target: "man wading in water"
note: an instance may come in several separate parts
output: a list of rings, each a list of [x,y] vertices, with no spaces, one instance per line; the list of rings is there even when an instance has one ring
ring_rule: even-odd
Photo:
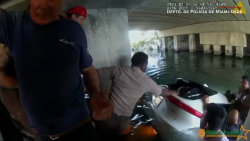
[[[94,141],[98,140],[94,129],[90,121],[88,109],[84,98],[82,77],[80,73],[83,74],[86,87],[90,93],[91,99],[90,104],[93,111],[93,118],[100,120],[106,119],[111,115],[113,108],[106,94],[101,92],[100,93],[98,76],[96,70],[92,65],[92,58],[88,55],[86,37],[81,26],[71,20],[64,19],[58,16],[61,10],[63,0],[55,0],[51,1],[43,0],[30,0],[30,13],[22,13],[8,12],[4,10],[0,9],[0,41],[9,47],[13,57],[16,70],[21,102],[28,117],[30,123],[32,127],[36,128],[42,140],[56,140],[60,141],[79,140]],[[6,83],[4,73],[0,73],[0,83],[4,87],[17,87],[12,83]]]

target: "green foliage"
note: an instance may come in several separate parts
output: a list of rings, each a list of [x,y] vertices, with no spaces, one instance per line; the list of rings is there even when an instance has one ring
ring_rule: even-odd
[[[150,38],[152,39],[146,40],[147,39],[137,42],[139,43],[132,43],[132,48],[138,49],[139,48],[143,48],[150,47],[152,45],[156,45],[158,44],[154,41],[159,40],[162,38],[158,37],[158,32],[156,31],[155,30],[154,37]],[[147,31],[143,31],[142,34],[142,36],[146,34],[144,33]]]

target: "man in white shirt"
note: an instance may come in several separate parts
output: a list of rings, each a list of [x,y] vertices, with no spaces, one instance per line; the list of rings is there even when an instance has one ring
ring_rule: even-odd
[[[163,89],[154,82],[150,77],[145,74],[147,68],[148,62],[148,55],[142,52],[138,52],[133,55],[131,60],[132,66],[120,67],[119,66],[115,67],[110,67],[98,69],[99,78],[101,79],[112,80],[112,85],[110,94],[110,98],[114,106],[114,111],[112,117],[102,123],[105,129],[114,130],[115,133],[119,135],[127,135],[130,131],[130,117],[137,102],[146,92],[149,92],[156,96],[167,96],[173,94],[177,94],[177,92],[171,90]]]

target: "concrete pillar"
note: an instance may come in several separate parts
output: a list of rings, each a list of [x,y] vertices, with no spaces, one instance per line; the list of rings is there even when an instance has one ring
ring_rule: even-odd
[[[213,50],[215,55],[221,55],[221,46],[219,45],[213,45]]]
[[[204,54],[208,54],[212,53],[211,48],[210,50],[210,45],[205,44],[203,45],[204,49]]]
[[[196,52],[196,45],[195,38],[195,34],[189,34],[189,52]]]
[[[180,51],[180,36],[174,36],[174,51],[176,52]]]
[[[236,57],[243,58],[244,52],[243,51],[243,47],[236,46]]]
[[[233,54],[233,47],[231,46],[225,46],[225,55],[228,56],[232,56]]]
[[[166,50],[167,52],[168,48],[167,45],[167,41],[166,37],[162,37],[161,40],[162,38],[162,49],[163,47],[165,51]]]
[[[110,9],[87,9],[88,13],[88,17],[84,23],[84,29],[87,37],[88,49],[93,59],[93,65],[97,68],[112,66],[121,65],[130,65],[131,54],[131,50],[129,38],[129,34],[128,15],[126,9],[116,8],[112,8]]]
[[[130,66],[131,54],[131,49],[129,37],[129,32],[128,17],[127,10],[122,8],[109,8],[107,9],[87,9],[88,13],[88,17],[84,22],[84,29],[86,34],[89,52],[93,59],[93,65],[97,68],[107,67],[112,66]],[[100,80],[100,85],[101,89],[110,92],[111,81]]]

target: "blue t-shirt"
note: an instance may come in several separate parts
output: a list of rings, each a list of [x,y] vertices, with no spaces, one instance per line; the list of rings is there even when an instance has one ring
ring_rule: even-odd
[[[90,67],[92,64],[92,59],[87,50],[87,44],[85,32],[79,24],[73,20],[60,18],[61,19],[45,25],[38,25],[33,22],[29,13],[18,13],[1,10],[0,19],[0,43],[3,43],[8,46],[13,56],[19,86],[20,98],[31,125],[37,129],[40,134],[47,135],[53,135],[68,131],[85,119],[89,117],[89,113],[84,96],[83,81],[81,75],[81,70]]]

